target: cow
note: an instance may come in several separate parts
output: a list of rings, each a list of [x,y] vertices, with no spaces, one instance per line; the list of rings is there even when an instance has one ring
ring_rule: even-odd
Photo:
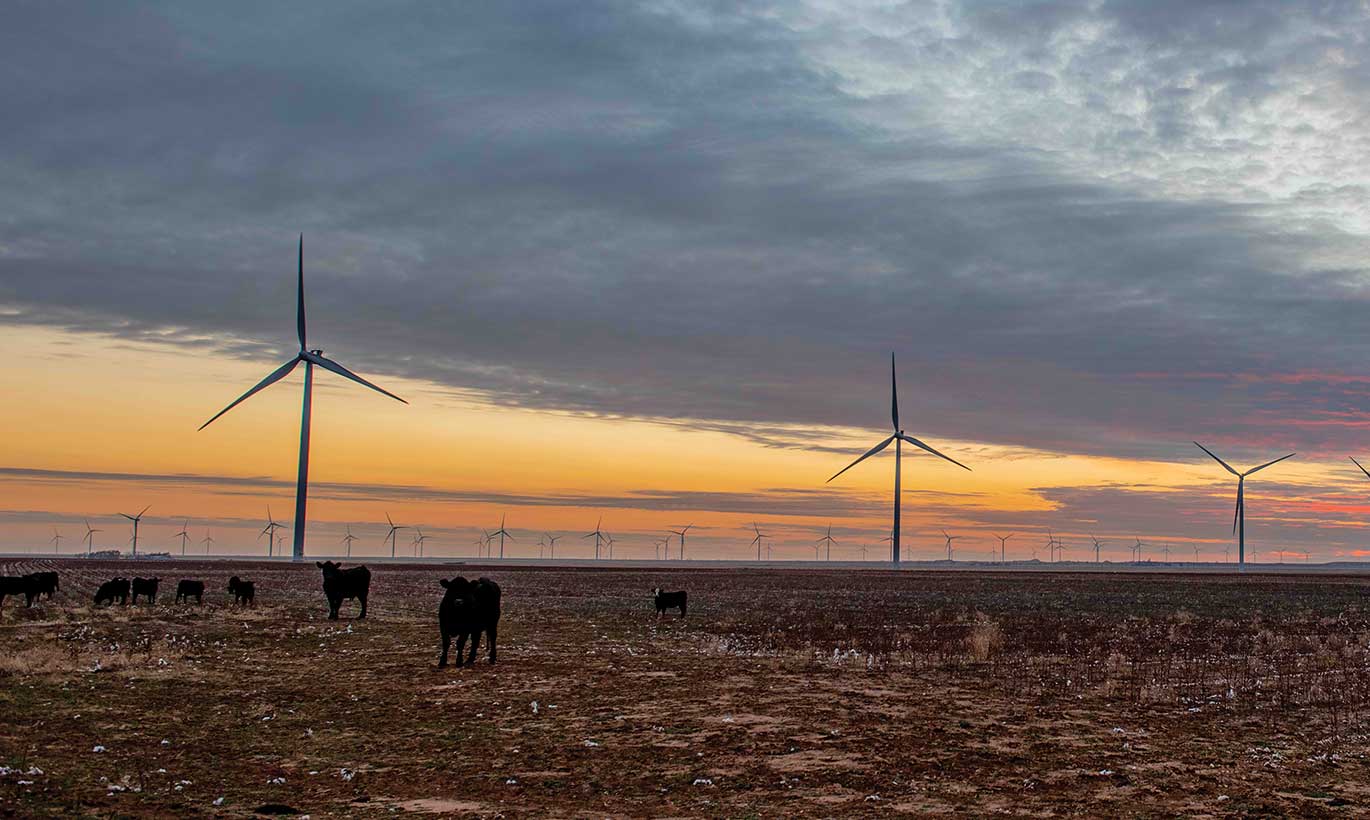
[[[659,588],[653,589],[654,604],[659,618],[669,609],[677,607],[682,618],[687,614],[687,591],[664,592]]]
[[[254,605],[255,595],[255,582],[240,580],[238,576],[233,576],[229,579],[227,590],[235,596],[235,604],[245,604],[250,606]]]
[[[94,604],[108,603],[112,605],[117,597],[121,605],[127,605],[130,592],[130,581],[121,577],[117,577],[101,584],[94,597]]]
[[[36,588],[36,594],[43,594],[50,600],[56,591],[60,591],[59,574],[55,571],[46,571],[29,574],[25,577],[35,584]]]
[[[329,620],[337,620],[340,607],[344,600],[358,599],[361,607],[358,620],[366,617],[370,577],[370,572],[364,565],[344,570],[339,563],[325,561],[315,563],[322,570],[323,580],[323,587],[329,606]]]
[[[159,577],[148,578],[134,577],[131,584],[132,602],[136,605],[138,601],[138,597],[142,595],[146,597],[148,604],[155,605],[156,597],[160,581]]]
[[[25,599],[25,607],[31,607],[33,600],[39,595],[38,586],[31,575],[24,576],[0,576],[0,606],[1,608],[5,597],[23,595]]]
[[[443,579],[439,582],[445,590],[438,612],[441,640],[441,655],[437,666],[447,666],[450,642],[455,637],[457,641],[455,666],[463,666],[462,654],[465,642],[470,636],[471,646],[467,663],[474,665],[482,631],[488,636],[490,665],[496,662],[496,644],[501,592],[500,587],[492,580],[482,577],[473,582],[459,576],[450,580]]]
[[[203,603],[204,582],[196,580],[179,580],[177,587],[175,601],[177,603],[186,602],[187,604],[190,597],[195,597],[199,605]]]

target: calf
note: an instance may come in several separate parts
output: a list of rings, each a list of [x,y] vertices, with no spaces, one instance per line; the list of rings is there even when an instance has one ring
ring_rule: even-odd
[[[338,619],[338,612],[343,601],[355,598],[359,600],[361,608],[357,617],[363,620],[366,616],[370,577],[370,572],[364,565],[344,570],[340,564],[330,561],[315,563],[322,570],[323,580],[323,587],[330,609],[329,619],[334,620]]]
[[[160,577],[148,578],[134,577],[131,584],[132,602],[136,605],[140,595],[145,596],[149,604],[155,604],[157,592],[160,581]]]
[[[685,617],[687,610],[687,591],[664,592],[659,587],[653,590],[655,608],[659,618],[669,609],[678,607],[681,617]]]
[[[180,603],[184,601],[188,603],[189,597],[195,597],[199,605],[203,603],[204,582],[196,580],[180,580],[177,586],[175,602]]]
[[[17,596],[22,594],[25,598],[25,607],[31,607],[33,601],[39,594],[37,586],[30,575],[24,576],[0,576],[0,607],[2,607],[4,598],[11,595]]]
[[[240,580],[238,576],[234,576],[229,579],[227,590],[235,596],[235,604],[245,604],[251,606],[254,604],[255,596],[255,587],[254,582]]]
[[[459,576],[453,579],[439,581],[445,591],[438,613],[441,636],[441,654],[438,667],[447,666],[450,642],[455,636],[457,644],[455,665],[459,667],[463,665],[462,653],[467,637],[472,639],[467,663],[474,664],[482,631],[488,636],[490,664],[496,663],[496,643],[500,606],[501,589],[495,582],[483,577],[473,582]]]
[[[128,579],[117,577],[101,584],[96,593],[94,599],[95,604],[107,603],[112,605],[117,597],[121,605],[127,605],[130,592],[130,583]]]
[[[34,584],[36,589],[35,594],[43,594],[50,600],[54,593],[60,590],[59,576],[57,572],[53,571],[32,573],[26,576]]]

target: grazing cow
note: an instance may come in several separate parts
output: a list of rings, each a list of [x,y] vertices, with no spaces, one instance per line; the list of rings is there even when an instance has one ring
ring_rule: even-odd
[[[653,591],[655,607],[659,618],[669,609],[677,607],[682,618],[687,614],[687,595],[686,591],[665,592],[656,587]]]
[[[245,604],[250,606],[254,605],[255,595],[255,587],[254,582],[240,580],[238,576],[234,576],[229,579],[227,590],[235,596],[235,604]]]
[[[140,595],[145,596],[149,604],[155,604],[156,597],[160,581],[159,577],[148,578],[134,577],[131,584],[132,602],[136,605]]]
[[[204,582],[196,580],[180,580],[177,586],[175,602],[180,603],[183,601],[187,603],[190,597],[195,597],[199,605],[203,603]]]
[[[94,599],[95,604],[107,603],[112,605],[117,597],[121,605],[127,605],[130,592],[130,581],[121,577],[117,577],[101,584],[96,593]]]
[[[24,576],[35,584],[36,589],[35,594],[43,594],[50,600],[54,593],[60,590],[59,576],[57,572],[53,571],[47,571],[28,574],[30,575]]]
[[[455,665],[459,667],[463,665],[463,649],[468,636],[472,639],[467,663],[474,664],[482,631],[487,635],[489,646],[489,663],[496,663],[496,643],[498,622],[500,615],[500,588],[495,582],[483,577],[473,582],[459,576],[453,579],[439,581],[445,592],[438,612],[441,637],[441,654],[438,667],[447,666],[450,642],[455,636],[457,644]]]
[[[344,570],[338,562],[326,561],[316,563],[323,573],[323,587],[330,609],[329,619],[337,620],[340,607],[343,601],[355,598],[359,600],[361,608],[357,617],[363,620],[366,616],[370,577],[370,572],[364,565]]]
[[[0,607],[2,607],[4,598],[11,595],[15,596],[24,595],[26,607],[31,607],[33,601],[39,594],[37,585],[29,574],[25,576],[0,576]]]

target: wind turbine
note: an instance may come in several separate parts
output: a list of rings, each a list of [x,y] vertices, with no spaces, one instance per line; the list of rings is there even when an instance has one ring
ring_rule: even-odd
[[[682,528],[682,530],[672,530],[670,531],[679,537],[680,545],[680,560],[685,560],[685,537],[688,530],[694,526],[692,523]]]
[[[1100,562],[1100,557],[1101,547],[1105,542],[1099,539],[1091,534],[1090,538],[1093,543],[1094,547],[1096,563]]]
[[[826,560],[831,561],[831,545],[837,541],[831,537],[831,525],[829,523],[826,534],[822,538],[818,539],[818,544],[826,544]]]
[[[762,545],[763,539],[767,535],[760,532],[758,525],[754,522],[753,527],[755,534],[755,538],[750,542],[757,547],[757,560],[762,561]]]
[[[483,557],[484,553],[484,550],[487,540],[483,535],[477,537],[473,542],[477,549],[477,557]]]
[[[395,525],[387,512],[386,516],[389,527],[387,535],[383,540],[383,545],[385,540],[390,540],[392,547],[392,558],[396,557],[396,535],[399,530],[408,529],[408,526],[403,526]]]
[[[123,517],[133,522],[132,549],[132,553],[136,558],[137,552],[138,528],[142,517],[150,507],[150,504],[134,517],[124,513],[118,513]]]
[[[1017,533],[1011,533],[1006,536],[999,536],[996,534],[993,536],[1001,542],[1000,561],[1002,563],[1006,563],[1006,541],[1012,538]]]
[[[506,536],[511,540],[516,540],[513,536],[508,533],[505,528],[505,517],[502,515],[500,528],[490,534],[491,540],[495,536],[499,536],[500,546],[500,552],[499,556],[502,561],[504,558],[504,541]]]
[[[952,536],[948,534],[946,530],[941,530],[946,540],[947,558],[948,561],[952,561],[953,549],[953,541],[962,537],[960,536]]]
[[[416,535],[414,541],[417,551],[419,557],[423,557],[424,553],[424,545],[429,536],[427,536],[422,533],[421,528],[416,528]]]
[[[550,533],[545,533],[549,547],[549,558],[553,560],[555,559],[555,542],[564,536],[551,536]]]
[[[887,536],[879,540],[883,542],[888,542],[891,546],[891,557],[893,557],[894,552],[894,548],[893,546],[894,542],[894,538],[891,536]]]
[[[50,540],[55,546],[54,553],[60,553],[60,543],[64,538],[56,528],[54,528],[54,536]]]
[[[600,546],[605,534],[600,529],[602,522],[602,515],[597,523],[594,531],[581,537],[586,538],[595,537],[595,559],[599,559],[600,555]]]
[[[865,459],[882,451],[892,442],[896,444],[892,541],[892,560],[896,565],[900,560],[901,471],[902,451],[902,443],[907,442],[967,470],[971,469],[941,453],[914,437],[906,435],[900,427],[898,411],[894,352],[891,356],[891,417],[893,433],[829,479],[830,482]]]
[[[613,547],[615,540],[610,534],[606,533],[605,538],[608,549],[608,559],[613,561]]]
[[[93,534],[103,530],[92,528],[90,525],[88,519],[85,519],[86,529],[86,533],[84,539],[87,545],[87,555],[90,556],[93,551]]]
[[[1139,564],[1142,560],[1142,554],[1144,543],[1140,541],[1140,538],[1134,536],[1136,542],[1132,549],[1135,556],[1134,561]]]
[[[358,538],[350,532],[350,523],[346,527],[346,535],[340,540],[346,544],[346,556],[350,559],[352,547],[352,542]]]
[[[1239,558],[1239,569],[1244,568],[1245,561],[1244,556],[1244,481],[1246,477],[1269,466],[1296,455],[1292,453],[1250,469],[1243,473],[1238,472],[1212,452],[1196,441],[1196,445],[1220,464],[1231,474],[1238,477],[1238,487],[1233,526],[1234,533],[1238,534]]]
[[[867,545],[863,544],[859,547],[862,557],[862,562],[866,561],[868,548]]]
[[[1165,563],[1169,564],[1169,557],[1170,551],[1168,542],[1163,543],[1163,549],[1164,559]]]
[[[182,541],[182,555],[184,556],[186,552],[186,545],[190,537],[187,531],[188,519],[185,519],[183,523],[183,529],[174,536],[180,538]]]
[[[1052,530],[1048,527],[1048,539],[1046,546],[1048,547],[1049,553],[1048,561],[1054,561],[1057,541]]]
[[[258,541],[263,534],[268,536],[269,557],[273,556],[276,543],[275,538],[276,530],[285,528],[284,525],[275,522],[269,506],[268,509],[268,523],[259,535]]]
[[[205,545],[205,554],[208,555],[210,546],[216,541],[214,540],[207,529],[206,537],[200,542]]]
[[[340,364],[323,356],[321,349],[308,350],[306,339],[306,317],[303,278],[303,239],[301,234],[299,239],[297,305],[297,334],[300,348],[296,356],[281,366],[222,410],[199,428],[201,430],[253,395],[287,376],[303,361],[305,365],[294,528],[293,560],[303,560],[305,536],[313,369],[316,365],[406,404],[406,401],[360,377]]]

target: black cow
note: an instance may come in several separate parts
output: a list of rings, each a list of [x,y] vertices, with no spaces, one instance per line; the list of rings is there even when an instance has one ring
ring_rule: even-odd
[[[655,608],[659,618],[669,609],[677,607],[682,618],[687,614],[687,591],[664,592],[659,587],[653,590]]]
[[[457,641],[456,666],[463,666],[462,654],[465,642],[470,636],[471,646],[467,663],[474,664],[482,631],[488,636],[490,664],[496,663],[496,644],[500,607],[501,589],[495,582],[483,577],[473,582],[459,576],[453,579],[439,581],[445,592],[438,612],[441,635],[441,654],[438,665],[443,668],[447,665],[450,642],[455,637]]]
[[[54,593],[60,590],[59,574],[55,571],[46,571],[42,572],[32,573],[26,576],[36,587],[36,594],[41,594],[46,595],[48,599],[51,599]]]
[[[245,604],[250,606],[254,604],[255,596],[255,587],[254,582],[240,580],[238,576],[234,576],[229,579],[227,590],[235,596],[235,604]]]
[[[363,620],[366,616],[370,577],[370,572],[364,565],[344,570],[338,562],[326,561],[316,563],[323,573],[323,587],[330,609],[329,619],[334,620],[338,619],[338,612],[343,601],[355,598],[360,601],[361,610],[357,617]]]
[[[180,580],[177,586],[175,602],[180,603],[183,601],[188,603],[189,597],[195,597],[199,605],[203,603],[204,582],[196,580]]]
[[[117,577],[101,584],[96,593],[94,599],[95,604],[107,603],[112,605],[117,597],[121,605],[127,605],[130,592],[130,581],[121,577]]]
[[[37,585],[30,574],[25,576],[0,576],[0,607],[2,607],[5,596],[11,596],[25,595],[25,607],[31,607],[33,601],[39,594]]]
[[[136,605],[140,595],[145,596],[149,604],[155,604],[156,597],[160,581],[159,577],[148,578],[134,577],[131,584],[132,602]]]

